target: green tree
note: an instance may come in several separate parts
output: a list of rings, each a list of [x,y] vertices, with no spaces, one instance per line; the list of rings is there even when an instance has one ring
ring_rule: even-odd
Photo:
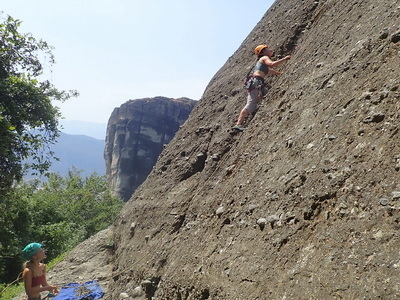
[[[58,123],[60,116],[59,109],[51,104],[53,99],[63,101],[78,94],[74,91],[67,92],[57,90],[48,80],[40,81],[39,76],[43,74],[43,66],[42,61],[45,56],[50,67],[54,62],[54,58],[51,52],[52,47],[42,40],[37,40],[29,34],[22,34],[17,31],[22,22],[9,16],[5,17],[0,13],[0,65],[0,199],[11,185],[22,178],[24,171],[24,160],[30,158],[31,163],[29,167],[42,173],[47,170],[55,154],[48,150],[49,145],[55,142],[59,134]]]
[[[57,90],[49,81],[39,79],[44,72],[44,65],[51,67],[55,62],[52,53],[52,47],[42,40],[37,40],[29,34],[24,34],[17,32],[22,22],[0,12],[0,208],[1,212],[0,217],[0,278],[4,279],[11,266],[15,268],[16,257],[20,255],[20,246],[32,236],[34,226],[30,223],[35,221],[31,213],[31,207],[30,196],[36,194],[36,189],[32,187],[23,191],[14,187],[21,179],[25,170],[24,162],[29,161],[30,165],[26,167],[42,173],[47,170],[55,154],[48,150],[50,145],[55,142],[59,134],[58,123],[60,112],[52,103],[53,100],[64,101],[72,96],[78,96],[75,91],[66,92]]]
[[[121,199],[114,197],[109,189],[105,178],[94,173],[87,177],[82,178],[79,170],[73,169],[69,173],[65,178],[56,173],[50,174],[48,182],[44,183],[31,197],[31,201],[34,222],[36,225],[33,234],[38,240],[47,242],[49,251],[49,256],[56,256],[66,250],[69,250],[71,245],[74,246],[79,242],[108,227],[113,221],[115,217],[120,211],[124,203]],[[63,223],[64,228],[70,228],[64,232],[62,228],[54,225]]]
[[[7,195],[9,200],[0,204],[0,209],[5,212],[0,217],[0,283],[17,277],[23,261],[21,250],[29,242],[39,242],[44,244],[48,259],[50,260],[71,249],[87,238],[111,225],[124,204],[122,200],[113,196],[107,185],[106,178],[95,173],[85,178],[80,177],[80,171],[72,169],[67,176],[63,177],[56,173],[49,174],[48,181],[43,183],[38,181],[23,182],[17,186]]]
[[[31,207],[29,200],[31,196],[37,188],[39,182],[32,182],[28,185],[26,184],[14,189],[9,189],[7,193],[4,196],[5,201],[0,201],[0,208],[1,212],[0,217],[0,282],[6,282],[18,275],[22,261],[21,252],[21,248],[25,241],[28,240],[31,235]]]

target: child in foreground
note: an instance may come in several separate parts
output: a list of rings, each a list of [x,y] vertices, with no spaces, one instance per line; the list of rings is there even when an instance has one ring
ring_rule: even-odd
[[[28,300],[41,300],[41,292],[46,291],[54,295],[58,293],[57,287],[48,284],[46,278],[46,265],[41,262],[46,256],[41,244],[37,243],[31,243],[23,249],[23,254],[27,261],[23,267],[23,275],[24,285]]]

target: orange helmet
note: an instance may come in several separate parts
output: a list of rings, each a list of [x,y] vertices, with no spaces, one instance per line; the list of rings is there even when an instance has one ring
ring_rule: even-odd
[[[262,51],[263,49],[268,48],[269,48],[267,45],[263,44],[258,46],[257,46],[254,51],[256,55],[259,55]]]

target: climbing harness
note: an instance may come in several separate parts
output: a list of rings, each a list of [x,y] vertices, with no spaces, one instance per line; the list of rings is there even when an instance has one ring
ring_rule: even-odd
[[[249,89],[246,87],[250,84],[249,83],[253,76],[252,74],[254,71],[255,66],[253,63],[253,66],[249,71],[245,77],[243,78],[244,88],[247,89]],[[258,62],[258,59],[257,60]]]
[[[265,85],[264,78],[263,78],[260,76],[252,76],[249,80],[247,85],[246,86],[246,90],[249,92],[255,89],[259,89],[261,90]]]
[[[264,78],[260,76],[255,76],[253,75],[254,71],[259,70],[266,74],[268,73],[268,66],[265,65],[260,63],[257,58],[256,63],[250,71],[248,72],[243,81],[244,83],[244,88],[249,92],[254,89],[256,88],[260,90],[261,94],[262,97],[266,95],[267,91]]]

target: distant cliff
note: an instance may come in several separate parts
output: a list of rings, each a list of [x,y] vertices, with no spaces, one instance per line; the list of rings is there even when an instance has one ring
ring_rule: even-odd
[[[173,99],[162,97],[155,97],[128,101],[120,107],[113,110],[107,126],[106,141],[104,155],[106,166],[106,172],[109,182],[111,188],[125,201],[129,199],[135,189],[144,181],[156,162],[158,157],[162,150],[164,145],[168,143],[174,136],[179,127],[184,123],[195,105],[196,101],[185,98]]]

